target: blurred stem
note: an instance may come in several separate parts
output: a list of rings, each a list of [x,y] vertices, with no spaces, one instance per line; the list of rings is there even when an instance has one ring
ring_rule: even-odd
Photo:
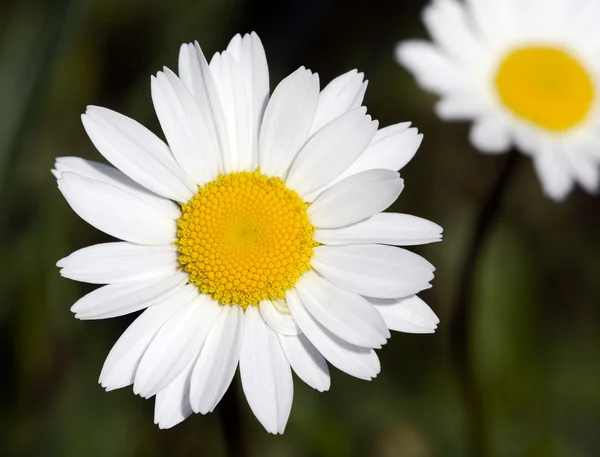
[[[469,456],[474,457],[490,457],[491,453],[482,391],[477,379],[473,350],[473,320],[474,314],[473,293],[475,276],[485,243],[498,216],[502,200],[505,194],[519,159],[519,152],[513,149],[508,155],[503,168],[493,188],[481,207],[475,224],[460,278],[460,282],[450,325],[451,343],[466,411],[467,416],[470,451]]]
[[[240,405],[240,396],[235,382],[232,382],[219,405],[220,416],[220,420],[225,440],[226,454],[229,457],[248,457],[248,452],[244,440],[243,418]]]

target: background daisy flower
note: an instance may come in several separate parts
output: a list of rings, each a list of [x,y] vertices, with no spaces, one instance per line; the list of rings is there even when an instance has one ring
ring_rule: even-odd
[[[76,213],[88,223],[121,241],[94,245],[75,252],[57,263],[64,278],[104,285],[81,298],[71,309],[79,319],[103,319],[146,309],[120,337],[106,359],[99,381],[108,391],[133,384],[134,392],[146,398],[155,396],[155,422],[162,428],[172,427],[193,413],[211,413],[226,392],[238,367],[245,396],[258,421],[271,433],[283,433],[293,404],[292,370],[310,386],[322,392],[331,386],[327,362],[354,377],[370,380],[381,371],[375,350],[385,344],[391,330],[419,333],[432,333],[440,320],[416,294],[430,287],[434,267],[423,258],[401,247],[440,241],[442,228],[426,220],[406,214],[384,213],[405,187],[397,172],[414,156],[422,137],[407,122],[380,129],[361,105],[367,84],[361,72],[349,71],[320,90],[319,76],[302,67],[283,80],[269,97],[269,74],[264,50],[257,35],[235,36],[226,49],[207,62],[198,44],[183,44],[179,57],[179,76],[166,68],[152,79],[152,100],[167,143],[133,120],[108,109],[90,106],[82,117],[84,127],[99,152],[116,168],[75,157],[58,158],[53,171],[62,194]]]
[[[600,36],[597,25],[600,14],[600,4],[593,0],[434,0],[423,10],[422,19],[433,41],[413,40],[400,43],[396,49],[396,60],[414,74],[421,87],[440,96],[435,112],[444,120],[472,120],[470,142],[482,152],[493,154],[505,152],[513,146],[531,157],[545,193],[554,200],[563,200],[577,183],[590,193],[597,193],[599,183],[600,141],[600,66],[599,62]]]

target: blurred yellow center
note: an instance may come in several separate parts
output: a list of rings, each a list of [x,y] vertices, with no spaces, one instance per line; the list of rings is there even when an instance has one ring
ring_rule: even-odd
[[[293,286],[302,274],[309,269],[315,243],[313,239],[314,230],[306,211],[307,205],[297,193],[287,188],[281,179],[268,177],[257,170],[253,172],[236,172],[224,175],[200,188],[197,194],[186,204],[182,205],[182,215],[178,220],[177,243],[180,263],[189,276],[189,282],[198,286],[202,293],[211,295],[222,304],[240,305],[244,310],[251,305],[258,305],[261,300],[285,298],[285,292]]]
[[[595,89],[592,79],[584,66],[574,57],[562,49],[540,46],[533,46],[518,49],[509,54],[500,65],[495,80],[497,90],[501,100],[516,115],[549,130],[559,132],[575,127],[585,119],[595,99]]]

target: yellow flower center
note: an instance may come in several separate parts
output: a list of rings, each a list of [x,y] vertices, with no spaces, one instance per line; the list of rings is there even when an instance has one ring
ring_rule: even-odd
[[[198,193],[186,204],[182,205],[182,214],[178,221],[177,243],[180,263],[189,276],[189,282],[197,285],[202,293],[211,295],[222,304],[240,305],[244,310],[251,305],[257,306],[263,299],[284,299],[286,291],[292,288],[301,275],[309,269],[315,243],[313,239],[314,230],[306,211],[308,206],[297,193],[287,188],[280,178],[271,178],[257,171],[251,172],[237,172],[221,175],[215,180],[198,189]]]
[[[595,99],[595,87],[587,70],[574,56],[562,49],[544,46],[532,46],[517,49],[510,53],[500,64],[495,80],[497,91],[502,102],[516,115],[551,131],[560,132],[573,128],[585,119]]]

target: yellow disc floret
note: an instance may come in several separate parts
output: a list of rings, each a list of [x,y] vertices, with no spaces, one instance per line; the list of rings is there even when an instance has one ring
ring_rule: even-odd
[[[578,59],[566,51],[559,48],[543,46],[532,46],[517,49],[507,55],[500,65],[496,75],[495,82],[499,97],[506,107],[518,116],[551,131],[560,132],[573,128],[582,122],[587,116],[595,100],[595,86],[587,70]]]
[[[253,172],[237,172],[221,175],[215,180],[200,188],[197,194],[186,204],[182,205],[182,215],[178,220],[177,243],[180,263],[189,276],[189,282],[197,285],[202,293],[211,295],[222,304],[240,305],[244,310],[251,305],[258,305],[262,299],[284,299],[286,291],[292,288],[301,275],[309,269],[315,243],[313,239],[314,229],[306,212],[307,204],[279,178],[265,176],[257,170]]]

